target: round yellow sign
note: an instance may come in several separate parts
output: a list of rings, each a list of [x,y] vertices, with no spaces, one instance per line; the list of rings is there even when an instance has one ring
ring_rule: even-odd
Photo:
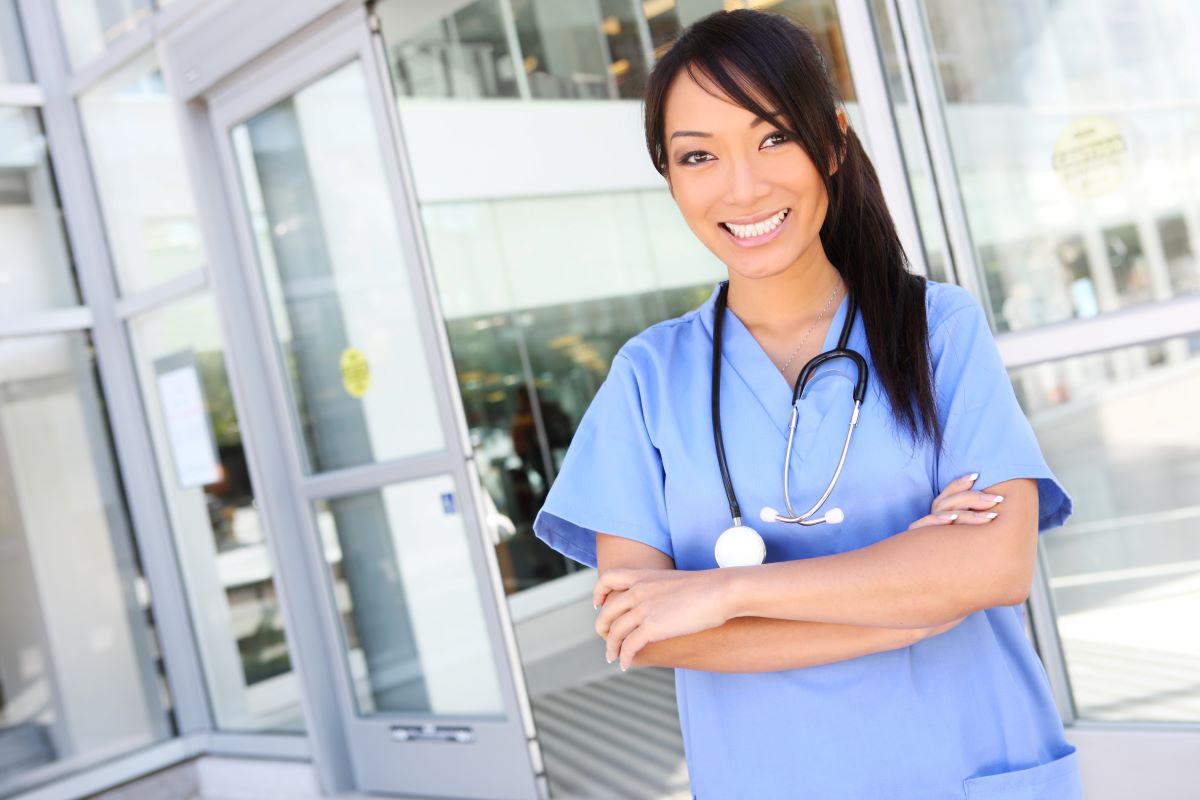
[[[340,368],[343,385],[347,393],[356,398],[361,398],[367,390],[370,379],[370,368],[364,353],[359,348],[349,347],[344,350],[340,358]]]
[[[1123,183],[1126,177],[1129,158],[1127,142],[1119,127],[1110,120],[1096,117],[1076,119],[1067,124],[1055,141],[1051,164],[1069,192],[1082,197],[1094,197],[1111,192]]]

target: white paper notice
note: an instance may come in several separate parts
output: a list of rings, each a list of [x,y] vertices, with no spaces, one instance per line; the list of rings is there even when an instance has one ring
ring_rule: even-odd
[[[210,427],[198,374],[194,366],[188,365],[158,373],[158,387],[165,418],[166,427],[180,485],[185,488],[196,487],[214,483],[221,479],[213,434]]]

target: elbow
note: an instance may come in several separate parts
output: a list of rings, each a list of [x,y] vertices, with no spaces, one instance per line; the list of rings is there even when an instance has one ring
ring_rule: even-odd
[[[1001,606],[1012,606],[1024,603],[1030,595],[1034,573],[1034,567],[1033,558],[1021,558],[1011,559],[1011,569],[1005,571],[1005,580],[998,582],[997,595],[995,605]]]

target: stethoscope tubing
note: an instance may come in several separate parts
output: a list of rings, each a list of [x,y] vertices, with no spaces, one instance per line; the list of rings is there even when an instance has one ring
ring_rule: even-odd
[[[837,348],[819,354],[810,359],[801,370],[793,386],[792,410],[788,433],[787,448],[783,469],[783,483],[785,506],[789,516],[776,515],[775,521],[812,525],[819,524],[826,521],[824,517],[814,520],[810,519],[825,503],[834,489],[842,471],[866,392],[868,371],[865,359],[857,352],[846,347],[857,311],[857,300],[851,295]],[[856,365],[857,377],[853,394],[854,406],[846,437],[832,479],[818,501],[805,514],[797,515],[791,505],[789,491],[790,459],[799,412],[798,405],[812,375],[822,363],[836,358],[849,358]],[[723,348],[722,331],[727,301],[728,281],[723,281],[718,292],[713,328],[712,413],[715,449],[733,524],[738,527],[742,524],[741,515],[727,464],[720,421],[720,374]]]

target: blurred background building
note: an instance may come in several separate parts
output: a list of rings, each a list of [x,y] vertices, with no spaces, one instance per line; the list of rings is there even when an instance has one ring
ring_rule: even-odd
[[[1200,796],[1200,273],[1200,5],[1184,0],[383,0],[0,0],[0,796],[28,800],[90,796],[132,782],[109,797],[309,797],[350,791],[466,798],[690,797],[669,671],[605,665],[589,602],[594,576],[536,541],[529,525],[617,348],[648,325],[703,303],[724,267],[693,238],[643,149],[639,102],[648,70],[685,25],[717,9],[752,6],[788,15],[812,30],[879,175],[915,270],[968,287],[987,309],[1016,389],[1052,467],[1076,500],[1071,522],[1044,538],[1026,617],[1093,798]]]

